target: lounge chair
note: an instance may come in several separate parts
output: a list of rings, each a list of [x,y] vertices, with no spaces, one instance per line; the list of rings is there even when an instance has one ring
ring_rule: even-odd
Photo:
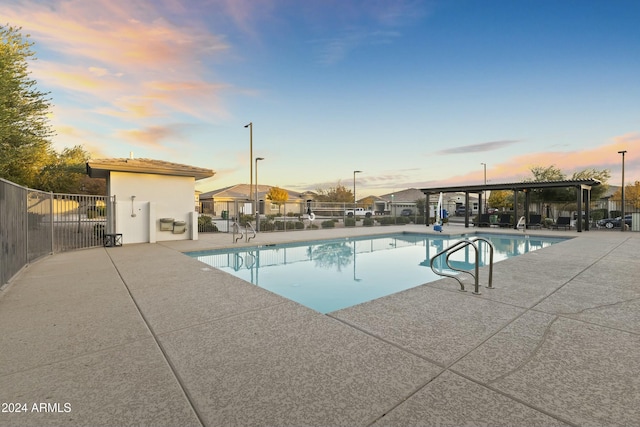
[[[490,222],[490,215],[488,214],[480,214],[478,224],[476,224],[480,227],[488,227],[491,225]]]
[[[541,228],[542,224],[542,215],[536,214],[530,214],[529,217],[529,221],[527,224],[527,228]]]
[[[512,226],[511,219],[511,214],[502,214],[501,213],[500,218],[498,225],[501,227],[508,227]]]
[[[566,230],[571,228],[571,218],[569,217],[558,217],[558,218],[553,228],[558,229],[562,227]]]

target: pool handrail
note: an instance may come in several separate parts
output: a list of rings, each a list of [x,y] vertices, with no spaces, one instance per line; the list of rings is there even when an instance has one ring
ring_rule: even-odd
[[[247,242],[256,237],[257,233],[251,224],[251,223],[247,222],[243,230],[238,222],[234,220],[232,226],[234,243],[237,243],[237,241],[242,239],[243,235],[245,237],[245,241]],[[251,231],[253,235],[249,237],[249,231]],[[239,237],[236,238],[236,234],[239,234]]]
[[[492,243],[486,238],[477,236],[461,240],[434,255],[430,261],[430,266],[433,272],[441,276],[453,278],[460,283],[461,291],[465,291],[463,282],[455,274],[447,273],[443,271],[437,271],[434,267],[435,260],[441,255],[446,254],[445,261],[450,270],[465,273],[471,275],[474,279],[474,294],[479,295],[479,252],[477,242],[482,241],[488,244],[490,249],[489,278],[487,288],[492,289],[493,267],[493,256],[494,248]],[[454,253],[468,246],[474,247],[475,253],[475,274],[469,271],[453,267],[449,261],[449,257]]]

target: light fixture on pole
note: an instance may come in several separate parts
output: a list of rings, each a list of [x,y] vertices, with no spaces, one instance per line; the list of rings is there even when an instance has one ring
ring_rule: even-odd
[[[255,203],[256,209],[255,207],[256,213],[256,229],[257,233],[260,229],[259,222],[259,209],[258,188],[258,161],[263,160],[265,159],[261,157],[256,157],[255,160]]]
[[[359,170],[355,170],[354,172],[353,170],[353,188],[354,206],[355,204],[357,199],[356,198],[356,175],[357,173],[361,173],[363,172]]]
[[[252,166],[253,164],[252,159],[253,161],[252,138],[252,122],[251,122],[243,127],[251,129],[250,130],[250,179],[249,196],[249,200],[253,200],[252,193],[251,195],[253,188],[253,171]]]
[[[622,176],[621,199],[622,206],[621,211],[621,231],[625,231],[626,224],[625,217],[625,189],[624,166],[625,164],[624,159],[625,153],[628,151],[624,150],[622,151],[618,151],[619,154],[622,154]]]

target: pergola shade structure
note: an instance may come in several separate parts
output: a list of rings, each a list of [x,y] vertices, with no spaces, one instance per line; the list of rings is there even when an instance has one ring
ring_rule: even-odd
[[[581,180],[541,181],[531,181],[512,183],[469,185],[442,187],[424,188],[420,190],[426,195],[427,219],[426,223],[430,225],[430,196],[442,193],[450,193],[461,192],[465,193],[465,206],[469,206],[469,194],[478,194],[479,204],[478,209],[479,213],[483,211],[481,195],[486,191],[499,190],[509,190],[514,192],[514,201],[517,201],[518,192],[523,192],[525,196],[524,211],[523,215],[527,224],[529,223],[528,215],[529,211],[530,199],[532,190],[551,188],[568,188],[572,187],[576,189],[577,212],[584,211],[586,218],[590,218],[591,188],[601,184],[600,180],[592,179]],[[578,232],[585,230],[589,231],[589,221],[583,221],[583,215],[578,215],[576,221],[576,227]],[[516,220],[513,228],[517,228],[518,208],[517,203],[514,202],[514,216]],[[467,209],[465,215],[465,227],[469,227],[469,209]]]

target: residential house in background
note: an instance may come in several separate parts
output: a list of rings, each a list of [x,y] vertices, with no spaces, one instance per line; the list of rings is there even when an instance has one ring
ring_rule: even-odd
[[[423,191],[413,188],[403,190],[379,196],[368,196],[373,200],[373,209],[376,214],[387,214],[393,216],[400,216],[402,212],[410,209],[413,214],[424,214],[421,212],[417,212],[417,200],[425,200],[425,195],[421,192]],[[457,208],[464,205],[464,193],[447,193],[443,195],[443,208],[453,215]],[[477,196],[470,195],[470,201],[472,212],[477,213],[478,207],[478,201]],[[430,201],[432,213],[431,216],[436,209],[437,199]]]
[[[258,212],[262,215],[271,215],[302,214],[306,212],[307,206],[313,199],[315,194],[311,192],[300,192],[284,189],[288,195],[288,200],[280,206],[266,197],[273,186],[269,185],[257,185],[257,198],[256,195],[256,185],[238,184],[236,185],[201,193],[199,195],[199,212],[219,219],[237,218],[239,214],[255,215],[254,206],[258,200]]]

